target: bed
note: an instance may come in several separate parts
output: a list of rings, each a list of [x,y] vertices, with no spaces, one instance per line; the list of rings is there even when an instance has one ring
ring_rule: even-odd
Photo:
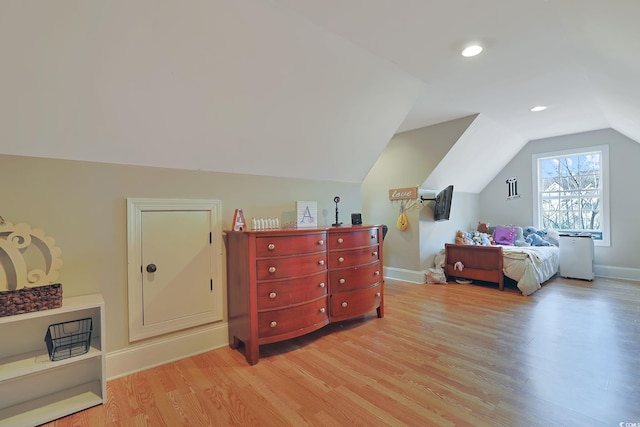
[[[551,278],[557,273],[559,264],[559,248],[555,246],[517,246],[495,245],[490,246],[455,244],[445,243],[445,273],[448,278],[468,279],[494,283],[498,284],[500,290],[504,290],[504,275],[518,282],[517,286],[523,295],[530,295],[541,288],[542,284]]]

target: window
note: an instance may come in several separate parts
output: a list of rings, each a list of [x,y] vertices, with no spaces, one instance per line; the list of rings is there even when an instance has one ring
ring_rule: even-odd
[[[537,154],[533,156],[533,172],[534,194],[537,196],[534,201],[534,225],[538,228],[552,228],[562,232],[588,233],[594,236],[596,245],[609,246],[608,152],[608,146],[596,146],[558,152]]]

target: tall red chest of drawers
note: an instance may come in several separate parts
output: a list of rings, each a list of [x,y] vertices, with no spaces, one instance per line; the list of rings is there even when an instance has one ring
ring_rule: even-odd
[[[256,231],[226,231],[227,265],[227,287],[229,330],[229,346],[237,349],[244,342],[246,360],[252,365],[259,361],[259,345],[290,339],[314,331],[332,322],[344,320],[359,316],[376,309],[378,317],[384,317],[382,259],[382,226],[348,226],[347,227]]]

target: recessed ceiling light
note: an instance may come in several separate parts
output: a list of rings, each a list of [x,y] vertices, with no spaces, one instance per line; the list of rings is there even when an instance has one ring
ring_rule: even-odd
[[[477,55],[483,51],[483,48],[479,45],[473,45],[466,47],[462,52],[462,56],[467,57],[472,57]]]
[[[548,107],[543,105],[539,105],[531,108],[530,111],[534,112],[538,112],[546,110]]]

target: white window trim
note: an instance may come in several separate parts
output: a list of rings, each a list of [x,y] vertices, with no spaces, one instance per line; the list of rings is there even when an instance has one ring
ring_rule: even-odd
[[[593,151],[600,151],[602,155],[601,163],[602,171],[602,240],[593,240],[596,246],[610,247],[610,211],[609,164],[609,145],[599,145],[558,151],[532,154],[532,169],[533,201],[533,224],[536,228],[540,228],[542,223],[541,214],[541,200],[539,190],[539,170],[538,159],[560,156],[566,156]]]

